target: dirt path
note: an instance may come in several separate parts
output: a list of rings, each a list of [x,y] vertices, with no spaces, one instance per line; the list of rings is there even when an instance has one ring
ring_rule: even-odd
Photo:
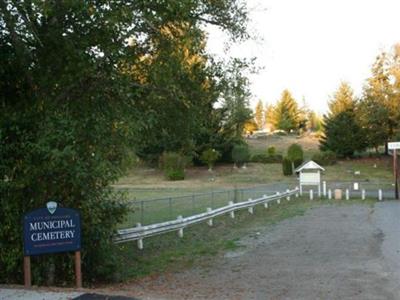
[[[310,210],[303,216],[287,220],[269,228],[259,228],[257,233],[239,241],[245,246],[238,251],[227,253],[223,259],[210,266],[204,266],[173,274],[169,274],[133,285],[126,285],[120,288],[125,294],[131,294],[143,299],[364,299],[400,299],[400,253],[400,231],[395,227],[400,228],[400,202],[386,202],[377,204],[374,209],[365,205],[339,206],[325,206]]]

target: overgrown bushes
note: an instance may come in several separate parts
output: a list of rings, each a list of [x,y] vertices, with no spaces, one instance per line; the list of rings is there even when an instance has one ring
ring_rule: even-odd
[[[160,162],[161,168],[163,169],[165,177],[169,180],[184,180],[185,176],[185,172],[184,172],[186,164],[186,160],[187,160],[184,156],[178,153],[174,152],[165,152],[162,156]]]
[[[267,153],[262,153],[253,155],[251,161],[254,162],[267,164],[270,163],[281,163],[283,158],[282,155],[278,154],[276,154],[276,148],[274,147],[269,147],[266,152]]]
[[[312,160],[320,165],[325,166],[332,165],[336,163],[337,158],[335,153],[331,151],[323,151],[325,152],[320,152],[316,153],[312,156]]]

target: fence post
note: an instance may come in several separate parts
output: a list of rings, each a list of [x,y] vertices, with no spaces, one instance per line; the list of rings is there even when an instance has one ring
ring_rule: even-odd
[[[366,194],[366,193],[365,189],[362,189],[361,198],[363,200],[365,200]]]
[[[286,200],[289,201],[290,201],[290,195],[287,195]],[[288,189],[287,188],[286,193],[289,193],[291,191]]]
[[[235,217],[235,211],[231,211],[230,214],[230,216],[233,220]],[[232,206],[233,205],[233,201],[229,201],[229,206]]]
[[[313,200],[314,196],[314,195],[312,188],[309,192],[309,196],[310,200]]]
[[[332,193],[331,189],[328,189],[328,199],[331,200],[332,198]]]
[[[295,197],[298,198],[299,196],[299,187],[296,187],[296,192]]]
[[[183,228],[184,227],[178,229],[178,236],[181,238],[183,238]],[[183,218],[180,214],[177,219],[178,219],[180,222]]]
[[[345,193],[347,194],[345,194],[346,200],[349,200],[349,189],[346,189]]]
[[[253,206],[249,207],[248,208],[248,212],[251,214],[255,213],[254,212]],[[250,199],[249,197],[248,201],[252,201],[251,197]]]
[[[383,196],[382,189],[379,189],[378,193],[378,197],[379,201],[382,201],[383,200]]]
[[[323,197],[326,197],[327,193],[326,185],[326,181],[323,181]]]
[[[210,227],[213,226],[213,220],[211,217],[207,222]],[[212,210],[212,208],[207,208],[207,212],[210,213]]]
[[[142,250],[143,248],[143,239],[138,239],[137,243],[138,249]],[[137,223],[136,226],[136,228],[140,229],[139,228],[141,227],[141,223]]]
[[[278,198],[277,200],[277,204],[280,204],[280,200],[282,199]],[[280,192],[277,192],[276,195],[279,196],[280,196]]]

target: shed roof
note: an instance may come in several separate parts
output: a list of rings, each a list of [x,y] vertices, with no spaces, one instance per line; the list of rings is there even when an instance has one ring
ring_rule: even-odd
[[[309,161],[304,163],[297,168],[296,167],[295,172],[301,172],[303,170],[320,170],[325,171],[325,169],[313,161],[311,160]]]

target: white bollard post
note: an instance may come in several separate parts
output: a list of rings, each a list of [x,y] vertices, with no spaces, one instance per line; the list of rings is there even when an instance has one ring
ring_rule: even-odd
[[[183,238],[183,228],[179,228],[178,231],[178,236],[181,238]],[[178,216],[178,218],[176,219],[181,220],[184,218],[181,216],[182,215]]]
[[[345,196],[347,201],[348,199],[349,201],[349,189],[346,189],[346,193],[345,191],[346,195]]]
[[[326,186],[326,181],[323,181],[323,197],[326,197],[327,193]]]
[[[289,201],[290,201],[290,195],[287,195],[286,200]],[[289,193],[291,191],[288,189],[287,188],[286,193]]]
[[[379,201],[382,201],[383,199],[383,194],[381,189],[379,189],[378,193]]]
[[[265,202],[264,204],[264,208],[267,209],[268,209],[268,202]]]
[[[366,192],[364,188],[362,191],[361,198],[363,200],[365,200],[366,196]]]
[[[211,217],[207,222],[210,227],[213,226],[213,220]],[[212,210],[212,208],[207,208],[207,212],[210,213]]]
[[[332,192],[330,188],[328,191],[328,199],[331,200],[332,198]]]
[[[280,199],[281,201],[280,197],[278,200],[277,198],[277,204],[280,204]],[[280,194],[280,192],[279,192],[276,193],[278,197]]]
[[[313,200],[314,196],[313,194],[313,190],[310,190],[309,192],[309,196],[310,200]]]
[[[233,211],[230,212],[230,216],[233,220],[235,217],[235,212]],[[232,206],[233,205],[233,201],[229,201],[229,206]]]

